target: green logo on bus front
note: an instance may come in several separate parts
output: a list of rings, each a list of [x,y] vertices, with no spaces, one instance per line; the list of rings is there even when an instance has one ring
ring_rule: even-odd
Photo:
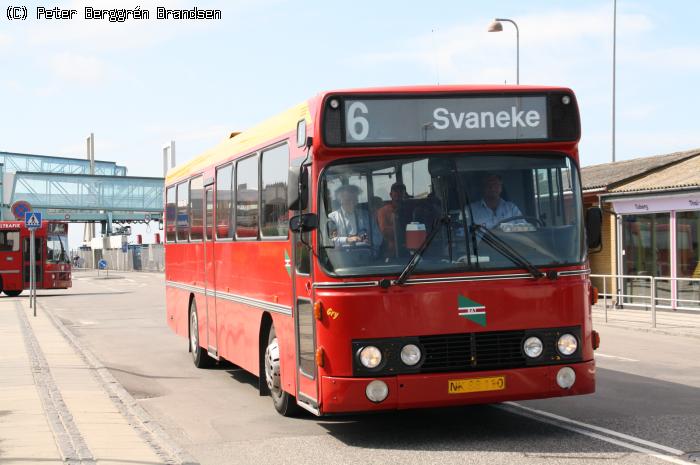
[[[458,295],[458,315],[484,327],[486,326],[486,307],[483,305],[468,298],[461,295]]]

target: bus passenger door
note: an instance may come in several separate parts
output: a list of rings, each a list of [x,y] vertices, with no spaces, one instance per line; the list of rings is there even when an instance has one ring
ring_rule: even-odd
[[[217,319],[215,289],[215,275],[214,238],[213,197],[213,187],[210,185],[205,188],[205,196],[204,235],[203,239],[204,243],[204,267],[206,303],[207,347],[208,354],[218,360]]]
[[[43,288],[43,271],[44,267],[42,266],[44,258],[43,255],[43,237],[38,237],[35,232],[35,268],[36,288]],[[24,285],[25,290],[30,288],[30,272],[31,268],[30,261],[30,237],[24,237],[22,244],[22,269]]]
[[[317,346],[316,341],[316,326],[317,322],[314,316],[313,304],[312,255],[307,244],[311,244],[311,232],[305,233],[292,233],[292,260],[291,267],[294,283],[294,307],[293,311],[295,328],[296,348],[296,366],[297,404],[313,413],[319,414],[319,388],[320,382],[315,358]]]

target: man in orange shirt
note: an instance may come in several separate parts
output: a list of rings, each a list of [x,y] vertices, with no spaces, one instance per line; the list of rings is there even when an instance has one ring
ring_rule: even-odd
[[[406,196],[406,188],[404,184],[396,182],[392,185],[390,192],[391,202],[378,210],[377,215],[377,220],[380,232],[382,233],[384,244],[384,257],[398,257],[397,244],[402,244],[404,231],[398,221],[401,206]]]

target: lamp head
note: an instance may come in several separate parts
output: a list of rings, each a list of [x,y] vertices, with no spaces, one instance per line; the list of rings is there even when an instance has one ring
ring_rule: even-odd
[[[489,26],[488,28],[488,32],[501,32],[503,29],[502,23],[498,20],[494,20]]]

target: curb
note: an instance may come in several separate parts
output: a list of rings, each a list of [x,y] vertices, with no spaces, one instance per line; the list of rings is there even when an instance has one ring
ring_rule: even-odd
[[[52,375],[48,362],[25,312],[27,311],[21,301],[14,301],[15,308],[21,332],[28,358],[30,363],[33,380],[47,420],[63,462],[73,465],[95,465],[96,462],[93,455],[75,422]]]
[[[621,323],[614,323],[601,321],[597,322],[594,318],[593,322],[594,330],[596,326],[605,326],[634,331],[640,332],[660,334],[662,335],[687,337],[695,339],[700,339],[700,334],[680,331],[668,330],[650,327],[644,327],[628,326]]]
[[[182,465],[199,465],[199,463],[174,441],[165,430],[152,419],[150,415],[123,387],[89,349],[83,346],[77,338],[52,312],[39,302],[39,306],[51,322],[61,333],[84,361],[93,371],[98,382],[109,395],[114,404],[145,441],[156,453],[160,457],[169,464]]]

